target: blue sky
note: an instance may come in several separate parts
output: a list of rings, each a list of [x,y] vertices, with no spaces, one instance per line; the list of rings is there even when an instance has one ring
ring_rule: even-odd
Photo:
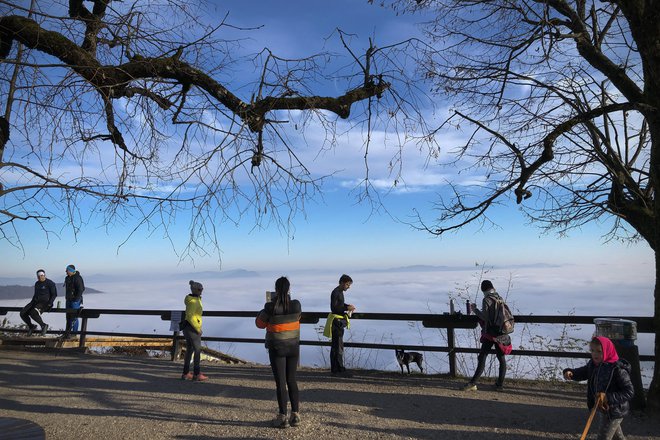
[[[409,227],[404,222],[411,219],[413,207],[430,217],[436,194],[446,191],[446,180],[456,181],[459,177],[433,167],[424,168],[426,156],[412,147],[406,149],[404,176],[406,185],[388,193],[393,180],[386,167],[396,147],[373,147],[370,157],[370,174],[381,191],[385,210],[373,212],[368,204],[357,204],[354,186],[365,174],[361,142],[352,133],[333,150],[317,156],[315,151],[308,151],[305,159],[316,174],[336,173],[323,187],[323,198],[306,205],[306,216],[297,216],[289,233],[272,226],[257,228],[247,219],[238,226],[231,224],[220,224],[221,254],[181,260],[176,251],[184,246],[188,233],[182,223],[171,230],[173,243],[159,230],[151,232],[141,229],[125,244],[119,247],[130,232],[130,228],[115,224],[108,228],[94,220],[75,237],[66,225],[57,226],[58,235],[51,235],[49,243],[38,228],[27,224],[18,226],[24,247],[20,250],[0,241],[3,264],[0,276],[29,276],[39,267],[60,274],[68,263],[75,263],[83,273],[188,272],[198,270],[245,268],[286,271],[311,268],[349,272],[353,269],[406,266],[419,264],[460,266],[477,262],[500,266],[533,263],[555,264],[620,261],[622,267],[653,262],[653,254],[644,242],[633,245],[602,242],[601,236],[609,230],[609,224],[592,224],[562,240],[552,236],[541,236],[539,230],[527,224],[515,205],[496,207],[490,216],[500,227],[481,230],[473,226],[438,239]],[[326,41],[336,27],[356,35],[357,47],[365,47],[370,36],[381,46],[419,35],[415,25],[422,17],[397,16],[390,10],[372,6],[361,0],[331,2],[311,1],[262,2],[233,1],[217,3],[216,18],[211,14],[207,20],[219,19],[229,10],[229,23],[247,27],[264,25],[241,43],[246,54],[267,47],[283,57],[302,57],[324,50],[339,51],[336,36]],[[482,179],[478,172],[460,176],[463,182]],[[312,126],[306,136],[313,141],[318,134]],[[455,139],[447,136],[443,142],[449,148]]]

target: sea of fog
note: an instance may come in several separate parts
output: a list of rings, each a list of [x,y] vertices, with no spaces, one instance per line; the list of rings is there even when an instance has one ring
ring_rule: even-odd
[[[480,279],[489,278],[516,314],[620,316],[652,316],[654,271],[642,265],[622,268],[621,264],[593,266],[532,265],[503,268],[419,266],[349,272],[355,282],[346,295],[346,302],[354,304],[359,312],[418,313],[444,313],[449,311],[449,301],[453,297],[457,309],[464,311],[466,298],[481,305]],[[235,271],[132,276],[122,275],[84,274],[86,285],[103,293],[85,295],[84,307],[93,308],[183,310],[183,299],[189,291],[188,280],[193,279],[204,284],[203,304],[205,310],[256,311],[262,308],[266,290],[274,290],[274,280],[283,274],[290,278],[292,297],[300,299],[304,311],[328,313],[330,292],[337,284],[340,273],[309,271],[286,273],[234,270]],[[446,345],[446,331],[439,329],[427,329],[414,322],[353,321],[344,341],[415,345]],[[543,349],[562,347],[586,350],[586,342],[594,333],[594,326],[517,325],[513,338],[514,348]],[[87,330],[168,334],[170,323],[155,317],[104,316],[89,322]],[[585,360],[551,359],[539,360],[512,357],[509,362],[510,376],[556,378],[561,367],[580,365]],[[247,338],[263,338],[264,331],[256,328],[252,319],[206,317],[203,324],[204,335]],[[346,348],[347,367],[398,370],[398,365],[391,351]],[[252,362],[268,363],[267,353],[262,344],[209,343],[211,347]],[[306,366],[328,367],[329,347],[302,347],[301,363]],[[448,372],[447,354],[426,352],[426,370],[431,373]],[[478,347],[478,333],[471,330],[456,330],[459,346]],[[302,325],[301,338],[308,340],[324,340],[318,325]],[[459,372],[468,375],[474,370],[477,355],[466,355],[459,359]],[[638,345],[642,354],[653,353],[653,336],[639,334]],[[55,329],[64,327],[64,315],[47,313],[44,320]],[[23,306],[28,300],[4,300],[0,304],[7,306]],[[650,381],[651,365],[643,365],[645,385]],[[7,315],[11,323],[21,323],[17,312]],[[64,302],[60,279],[56,280],[60,291],[59,299]]]

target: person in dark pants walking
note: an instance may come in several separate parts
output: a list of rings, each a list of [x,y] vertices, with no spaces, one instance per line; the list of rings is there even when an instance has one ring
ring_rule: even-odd
[[[48,312],[53,306],[54,301],[57,296],[57,289],[55,283],[51,280],[46,278],[45,270],[40,269],[36,272],[38,280],[35,284],[33,299],[20,311],[20,316],[26,324],[28,328],[27,336],[31,336],[37,325],[32,324],[30,317],[41,326],[41,336],[45,335],[49,326],[42,320],[41,315],[44,312]]]
[[[495,316],[497,301],[504,301],[496,291],[491,281],[487,280],[483,280],[481,284],[481,290],[484,294],[484,298],[482,302],[482,308],[480,311],[474,303],[470,304],[471,309],[478,317],[482,326],[482,332],[480,340],[481,346],[478,356],[478,366],[470,382],[463,387],[464,391],[477,391],[477,381],[484,372],[486,359],[490,351],[494,345],[499,365],[499,371],[498,378],[495,384],[495,391],[502,391],[507,368],[505,355],[512,351],[511,340],[509,335],[496,335],[489,333],[490,324]]]
[[[67,313],[66,316],[66,324],[65,331],[63,335],[64,338],[69,338],[71,332],[77,332],[79,327],[79,321],[78,317],[83,301],[83,293],[85,289],[84,280],[73,264],[71,264],[66,267],[66,275],[64,283],[65,291],[66,309],[75,309],[77,312]]]
[[[266,329],[266,347],[269,351],[269,358],[276,385],[279,413],[273,421],[273,426],[279,428],[285,428],[289,426],[298,426],[301,421],[299,413],[299,393],[296,376],[299,359],[301,305],[299,301],[290,299],[290,281],[285,277],[280,277],[275,284],[275,290],[276,296],[274,301],[267,302],[257,316],[255,323],[257,327]],[[287,419],[287,392],[291,405],[291,416]]]
[[[339,280],[339,285],[331,292],[331,313],[328,318],[331,323],[331,349],[330,354],[331,372],[335,375],[349,375],[344,365],[344,348],[343,341],[344,331],[349,325],[348,318],[355,309],[354,305],[345,303],[344,294],[351,287],[353,280],[349,275],[343,274]]]
[[[205,381],[209,378],[200,372],[200,368],[202,325],[202,318],[203,310],[201,297],[202,295],[203,287],[201,283],[191,280],[189,282],[191,293],[186,296],[184,302],[186,307],[185,318],[182,329],[186,343],[186,353],[184,359],[183,372],[181,378],[182,380]],[[193,361],[193,373],[190,373],[190,366],[191,358]]]

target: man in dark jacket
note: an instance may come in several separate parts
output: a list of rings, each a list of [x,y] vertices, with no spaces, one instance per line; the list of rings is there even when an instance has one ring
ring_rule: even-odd
[[[47,278],[44,270],[40,269],[37,272],[37,281],[34,288],[34,294],[32,300],[24,307],[20,313],[22,319],[26,324],[28,328],[27,336],[31,336],[36,327],[32,322],[30,318],[34,319],[41,327],[41,336],[45,335],[48,329],[48,324],[44,323],[41,317],[41,313],[49,311],[53,306],[54,301],[57,295],[57,291],[55,283]]]
[[[351,314],[355,310],[355,306],[345,303],[344,294],[351,286],[353,282],[352,278],[345,274],[340,277],[338,286],[331,292],[331,314],[333,318],[331,325],[331,349],[330,354],[331,372],[335,375],[339,374],[349,376],[344,366],[344,349],[343,340],[344,330],[349,325],[346,316]]]
[[[70,332],[77,332],[79,325],[78,314],[83,302],[83,293],[85,289],[83,278],[72,263],[66,267],[66,273],[67,275],[64,282],[65,291],[66,307],[68,309],[75,309],[77,312],[67,313],[66,316],[66,325],[63,337],[67,339],[70,335]]]

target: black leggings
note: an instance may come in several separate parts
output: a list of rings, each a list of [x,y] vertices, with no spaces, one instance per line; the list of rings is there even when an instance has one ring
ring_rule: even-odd
[[[193,362],[193,374],[196,375],[200,374],[201,343],[201,335],[196,332],[190,324],[187,324],[183,330],[183,332],[186,342],[186,353],[184,359],[183,374],[187,374],[189,373],[191,357],[194,355]]]
[[[504,354],[497,343],[490,341],[482,342],[482,343],[478,358],[478,365],[473,377],[470,382],[475,383],[484,372],[486,359],[492,347],[494,346],[496,351],[496,355],[499,362],[499,373],[496,385],[501,386],[503,385],[506,373],[506,359]]]
[[[296,349],[286,355],[273,349],[269,349],[269,358],[276,384],[278,405],[280,414],[287,414],[287,388],[288,390],[288,396],[291,402],[291,412],[299,412],[299,393],[296,376],[297,367],[299,360],[299,349]]]

